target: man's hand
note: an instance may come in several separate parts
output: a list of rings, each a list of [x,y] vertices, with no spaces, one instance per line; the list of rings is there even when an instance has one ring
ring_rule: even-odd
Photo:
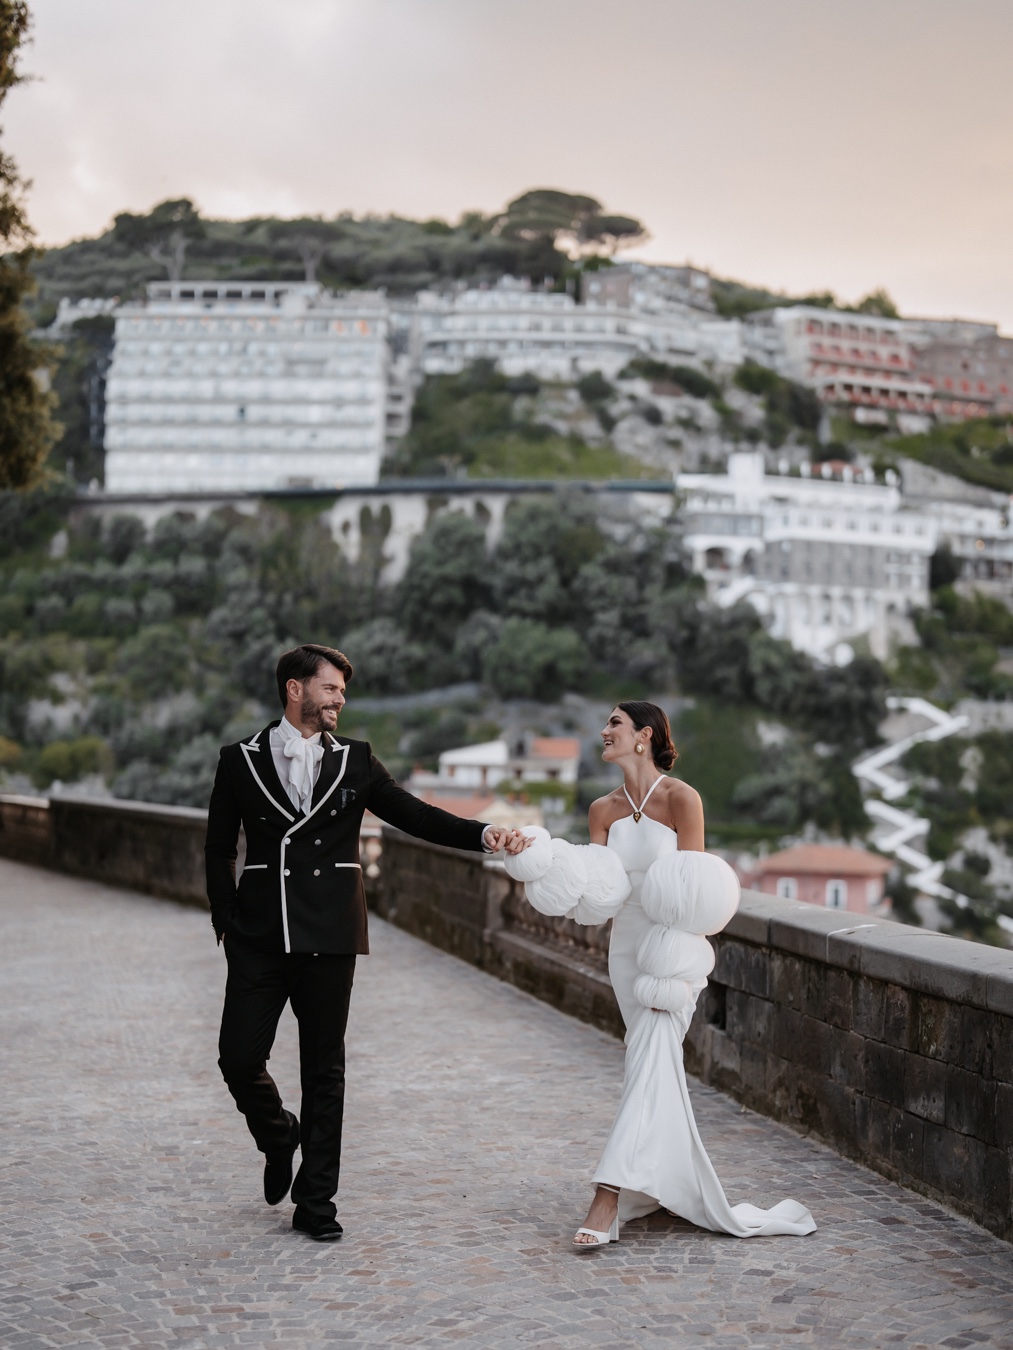
[[[523,851],[528,847],[532,840],[521,831],[517,829],[509,829],[505,827],[489,826],[483,834],[483,844],[491,852],[505,851],[511,854],[516,854]]]

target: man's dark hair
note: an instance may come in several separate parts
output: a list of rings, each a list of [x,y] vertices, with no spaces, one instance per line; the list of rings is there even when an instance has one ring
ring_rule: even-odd
[[[278,662],[276,674],[279,695],[283,709],[287,704],[286,683],[291,679],[305,681],[317,674],[322,663],[329,663],[344,674],[346,683],[352,681],[353,667],[347,657],[336,649],[316,644],[303,644],[282,654]]]

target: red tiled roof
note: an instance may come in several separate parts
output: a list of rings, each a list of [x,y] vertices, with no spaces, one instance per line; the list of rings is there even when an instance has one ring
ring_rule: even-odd
[[[466,795],[451,796],[438,791],[424,790],[416,794],[424,801],[465,819],[480,819],[495,800],[495,793],[477,793]]]
[[[530,753],[532,758],[570,759],[579,758],[581,751],[581,745],[579,739],[562,737],[534,737],[531,742]]]
[[[770,855],[758,860],[756,870],[761,875],[776,873],[788,875],[801,874],[818,874],[832,876],[857,875],[874,876],[885,875],[893,866],[890,860],[862,849],[855,849],[842,845],[820,844],[802,844]]]

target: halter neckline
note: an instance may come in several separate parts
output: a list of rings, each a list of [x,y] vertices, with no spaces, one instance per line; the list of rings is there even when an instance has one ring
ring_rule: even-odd
[[[638,807],[629,793],[624,781],[623,790],[630,805],[633,810],[633,819],[635,823],[639,823],[647,802],[657,786],[666,775],[659,775],[649,789]]]

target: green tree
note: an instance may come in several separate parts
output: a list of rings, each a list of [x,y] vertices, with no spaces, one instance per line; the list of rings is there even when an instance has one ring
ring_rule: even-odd
[[[620,373],[620,378],[642,378],[647,380],[675,385],[685,394],[702,399],[718,399],[722,395],[721,387],[703,372],[693,367],[682,365],[673,365],[646,357],[638,357],[630,360]]]
[[[992,730],[981,734],[975,742],[982,756],[975,799],[979,812],[986,821],[1004,820],[1010,818],[1013,799],[1013,734]]]
[[[427,652],[421,644],[411,641],[406,633],[390,618],[378,618],[346,633],[342,638],[341,647],[352,663],[355,672],[356,688],[368,694],[396,694],[424,684],[427,665]]]
[[[948,542],[944,542],[936,549],[930,561],[930,575],[929,582],[931,590],[936,591],[944,587],[950,587],[960,578],[961,564],[953,554]]]
[[[154,262],[166,268],[169,281],[180,281],[182,277],[187,253],[193,241],[204,237],[205,229],[197,210],[188,198],[163,201],[146,216],[122,213],[115,217],[114,230],[118,241],[134,251],[145,252]]]
[[[878,317],[896,319],[900,318],[900,314],[895,303],[884,288],[876,288],[860,300],[855,307],[857,312]]]
[[[886,674],[881,664],[872,657],[857,657],[846,666],[814,669],[804,698],[799,701],[798,712],[816,739],[836,746],[857,748],[877,743],[879,726],[886,714]]]
[[[677,592],[657,607],[659,626],[667,637],[676,659],[677,671],[687,690],[703,693],[738,703],[748,701],[752,694],[752,676],[750,662],[752,638],[763,629],[758,616],[749,604],[741,603],[725,609],[700,605],[694,594],[688,592]]]
[[[320,218],[303,217],[295,219],[272,222],[269,228],[269,237],[296,255],[302,264],[306,283],[314,283],[317,279],[317,270],[327,254],[328,247],[334,240],[334,228]]]
[[[819,427],[822,416],[822,406],[814,392],[750,360],[739,367],[734,376],[735,384],[747,392],[763,397],[766,413],[764,433],[771,446],[780,445],[792,430],[813,434]]]
[[[812,664],[805,655],[793,649],[788,642],[771,637],[765,630],[758,630],[750,640],[747,661],[752,683],[753,695],[760,706],[777,714],[791,715],[808,692],[812,671]]]
[[[494,224],[494,233],[507,239],[545,245],[555,249],[562,243],[575,253],[613,253],[616,249],[642,240],[647,235],[643,225],[633,218],[603,213],[601,203],[592,197],[553,189],[533,189],[510,202]]]
[[[114,319],[109,314],[78,319],[57,345],[60,357],[54,373],[53,386],[62,433],[49,460],[52,466],[63,471],[69,479],[84,483],[103,477],[104,447],[105,378],[111,359],[113,345]]]
[[[592,371],[582,377],[577,382],[577,390],[584,402],[592,407],[613,397],[615,393],[614,387],[603,375],[600,371]]]
[[[24,183],[12,158],[0,149],[0,243],[7,251],[0,256],[0,488],[23,488],[40,480],[44,462],[60,431],[50,414],[54,400],[49,391],[49,368],[55,360],[53,350],[32,341],[23,303],[36,287],[29,268],[35,253],[31,246],[33,234],[23,206]],[[0,0],[0,104],[12,87],[24,78],[17,69],[20,50],[27,38],[32,20],[25,0]]]
[[[481,523],[456,512],[435,517],[411,545],[406,573],[397,590],[395,604],[398,617],[410,637],[416,640],[433,642],[445,648],[452,647],[457,628],[472,612],[480,607],[487,596],[485,532]]]
[[[484,673],[487,681],[503,698],[536,698],[543,701],[553,701],[567,691],[582,688],[586,683],[590,663],[586,647],[577,633],[568,628],[551,628],[544,624],[515,616],[505,622],[498,641],[487,650],[484,661]]]
[[[582,566],[597,556],[605,542],[598,527],[593,508],[578,496],[561,496],[517,502],[506,513],[503,531],[492,560],[492,583],[499,610],[505,615],[519,615],[550,624],[566,623],[572,618],[574,599],[571,588]]]
[[[35,783],[41,787],[47,786],[55,780],[74,781],[87,774],[103,771],[108,766],[110,758],[106,743],[98,736],[84,736],[79,738],[53,741],[43,748],[39,754],[34,775]]]

